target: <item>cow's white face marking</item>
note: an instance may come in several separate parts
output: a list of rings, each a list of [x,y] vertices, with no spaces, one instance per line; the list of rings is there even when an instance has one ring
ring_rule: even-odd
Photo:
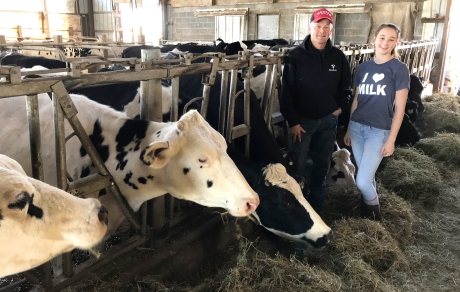
[[[299,234],[289,234],[276,230],[268,228],[267,229],[281,237],[291,240],[300,241],[306,243],[306,239],[316,242],[317,240],[329,235],[331,232],[331,228],[325,224],[321,218],[306,200],[304,197],[299,184],[287,173],[285,167],[278,163],[276,164],[270,164],[262,170],[265,177],[265,181],[270,184],[285,189],[294,195],[297,200],[305,209],[309,213],[310,217],[313,222],[313,226],[309,230],[305,230],[305,233]]]
[[[18,163],[6,156],[0,154],[0,208],[1,212],[0,229],[0,277],[28,270],[37,266],[64,252],[67,252],[75,248],[87,249],[98,243],[103,237],[108,229],[104,221],[106,217],[101,221],[99,216],[101,205],[99,201],[94,199],[84,199],[78,198],[56,188],[34,179],[27,177]]]

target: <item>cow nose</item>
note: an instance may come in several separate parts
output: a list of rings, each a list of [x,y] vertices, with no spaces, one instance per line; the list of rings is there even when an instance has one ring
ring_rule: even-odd
[[[108,225],[108,211],[105,207],[101,205],[100,209],[99,207],[98,217],[99,221],[105,224],[106,225]]]
[[[256,199],[254,199],[246,202],[247,210],[248,214],[249,214],[255,211],[259,204],[260,203],[258,198]]]

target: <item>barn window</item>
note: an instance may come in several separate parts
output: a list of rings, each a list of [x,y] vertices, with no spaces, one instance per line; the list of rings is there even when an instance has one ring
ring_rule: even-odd
[[[259,14],[256,19],[257,21],[256,29],[257,27],[256,35],[256,39],[269,39],[278,38],[279,36],[279,18],[280,18],[279,14]]]
[[[234,9],[221,9],[199,10],[195,12],[195,17],[215,17],[215,39],[219,38],[223,39],[226,43],[247,39],[248,17],[248,8],[236,8]]]
[[[304,39],[308,33],[308,28],[312,14],[316,10],[320,8],[326,8],[331,11],[334,15],[334,24],[336,23],[337,18],[337,14],[348,13],[367,13],[370,11],[371,5],[370,3],[366,4],[353,4],[331,5],[315,5],[299,6],[294,9],[295,16],[294,27],[294,34],[293,39],[298,43]],[[336,27],[337,26],[333,25],[333,28],[331,38],[332,43],[335,43]]]

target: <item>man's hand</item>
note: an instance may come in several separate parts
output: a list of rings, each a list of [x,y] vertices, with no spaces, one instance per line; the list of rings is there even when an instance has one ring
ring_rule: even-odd
[[[333,115],[338,116],[342,113],[342,109],[340,108],[338,109],[332,113]]]
[[[301,133],[305,133],[306,131],[299,125],[301,124],[298,124],[290,128],[290,130],[293,141],[294,142],[298,141],[301,142]]]

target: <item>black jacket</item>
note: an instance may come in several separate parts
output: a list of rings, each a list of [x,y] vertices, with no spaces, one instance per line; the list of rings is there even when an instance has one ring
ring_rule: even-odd
[[[332,45],[329,39],[324,50],[317,50],[310,41],[310,34],[305,39],[302,44],[292,50],[285,58],[280,99],[280,109],[283,116],[288,122],[290,127],[294,126],[300,123],[300,118],[303,117],[314,119],[318,119],[327,116],[339,108],[343,111],[349,109],[349,100],[352,93],[351,88],[351,71],[348,61],[342,51]]]

